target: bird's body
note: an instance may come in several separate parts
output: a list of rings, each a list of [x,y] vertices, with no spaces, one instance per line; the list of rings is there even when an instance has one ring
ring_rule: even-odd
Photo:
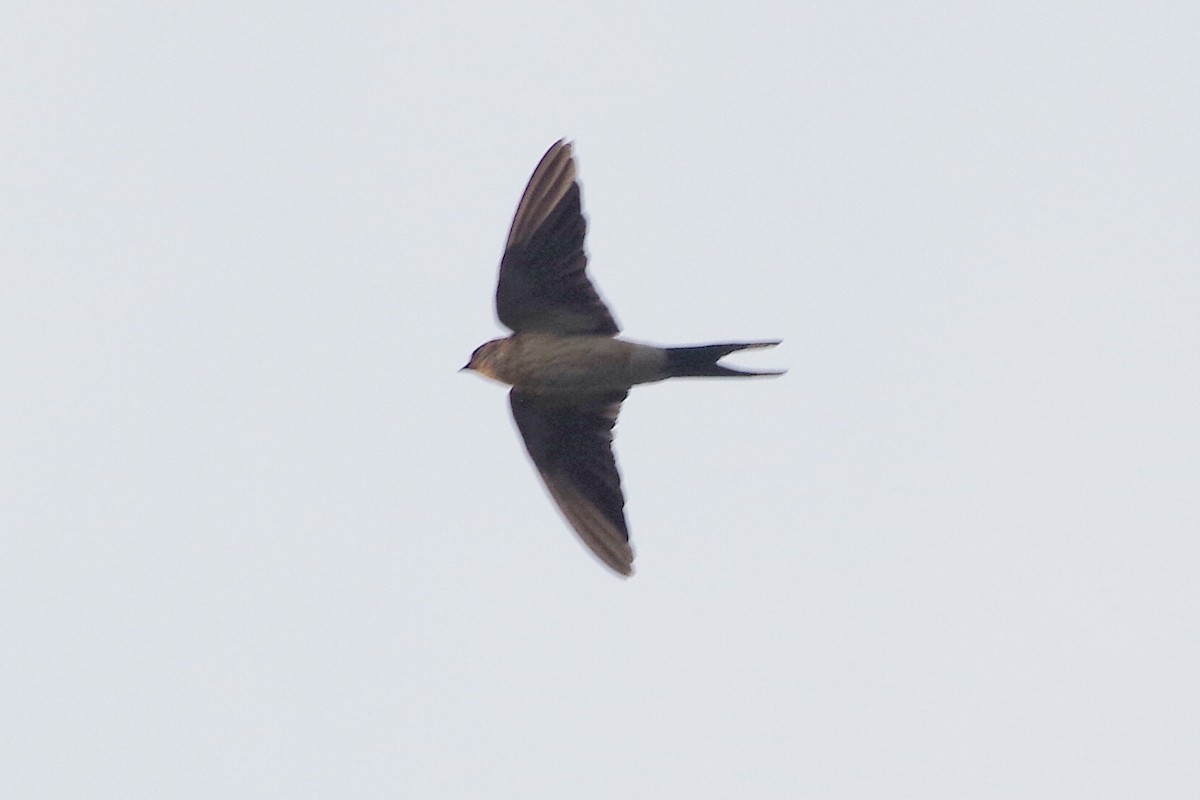
[[[476,349],[465,368],[512,386],[509,404],[528,451],[550,493],[584,543],[609,567],[625,576],[631,574],[633,555],[624,514],[624,499],[611,447],[611,430],[630,387],[674,377],[744,377],[782,374],[775,371],[750,372],[731,369],[717,363],[720,358],[738,350],[774,346],[778,341],[741,342],[666,348],[616,338],[619,328],[587,276],[583,244],[586,231],[570,144],[560,140],[547,152],[533,174],[518,207],[502,261],[496,295],[497,315],[515,334],[488,342]]]
[[[483,366],[474,368],[486,376],[510,385],[517,391],[542,396],[589,394],[627,390],[637,384],[659,381],[669,377],[666,368],[666,351],[660,348],[600,335],[561,335],[532,331],[489,342]]]

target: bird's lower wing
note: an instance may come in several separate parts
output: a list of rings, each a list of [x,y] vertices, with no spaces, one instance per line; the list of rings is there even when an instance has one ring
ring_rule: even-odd
[[[596,556],[612,569],[623,575],[631,575],[633,556],[624,512],[624,499],[612,449],[612,429],[626,392],[621,392],[557,401],[513,391],[509,395],[512,412],[528,451],[548,490],[575,531]]]

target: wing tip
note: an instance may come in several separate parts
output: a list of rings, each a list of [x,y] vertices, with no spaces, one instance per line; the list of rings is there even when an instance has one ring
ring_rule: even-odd
[[[632,551],[630,551],[628,560],[621,560],[621,561],[602,559],[606,565],[615,573],[624,579],[633,578],[634,572],[632,561],[633,561]]]

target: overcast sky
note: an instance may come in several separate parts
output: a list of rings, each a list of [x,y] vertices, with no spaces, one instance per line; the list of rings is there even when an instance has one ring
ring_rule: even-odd
[[[1191,798],[1200,796],[1200,18],[1196,3],[637,3],[12,3],[0,10],[0,790],[4,798],[831,798]],[[782,337],[781,348],[734,357],[743,366],[789,368],[774,381],[683,380],[634,389],[615,430],[638,574],[623,581],[586,553],[545,494],[511,423],[503,387],[457,371],[478,344],[503,333],[491,307],[497,263],[516,202],[538,158],[560,136],[576,141],[593,278],[629,337],[663,344]]]

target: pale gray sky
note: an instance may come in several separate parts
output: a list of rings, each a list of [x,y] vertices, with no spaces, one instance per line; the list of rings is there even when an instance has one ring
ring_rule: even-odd
[[[16,798],[986,798],[1192,798],[1200,793],[1200,18],[1195,3],[638,3],[272,4],[7,3],[0,18],[0,796]],[[520,192],[546,146],[564,135],[577,143],[594,278],[630,337],[664,343],[783,337],[783,346],[738,361],[791,370],[776,381],[682,381],[634,389],[616,431],[639,573],[620,581],[585,553],[546,497],[513,429],[502,387],[456,372],[476,345],[501,333],[490,308],[498,257]]]

